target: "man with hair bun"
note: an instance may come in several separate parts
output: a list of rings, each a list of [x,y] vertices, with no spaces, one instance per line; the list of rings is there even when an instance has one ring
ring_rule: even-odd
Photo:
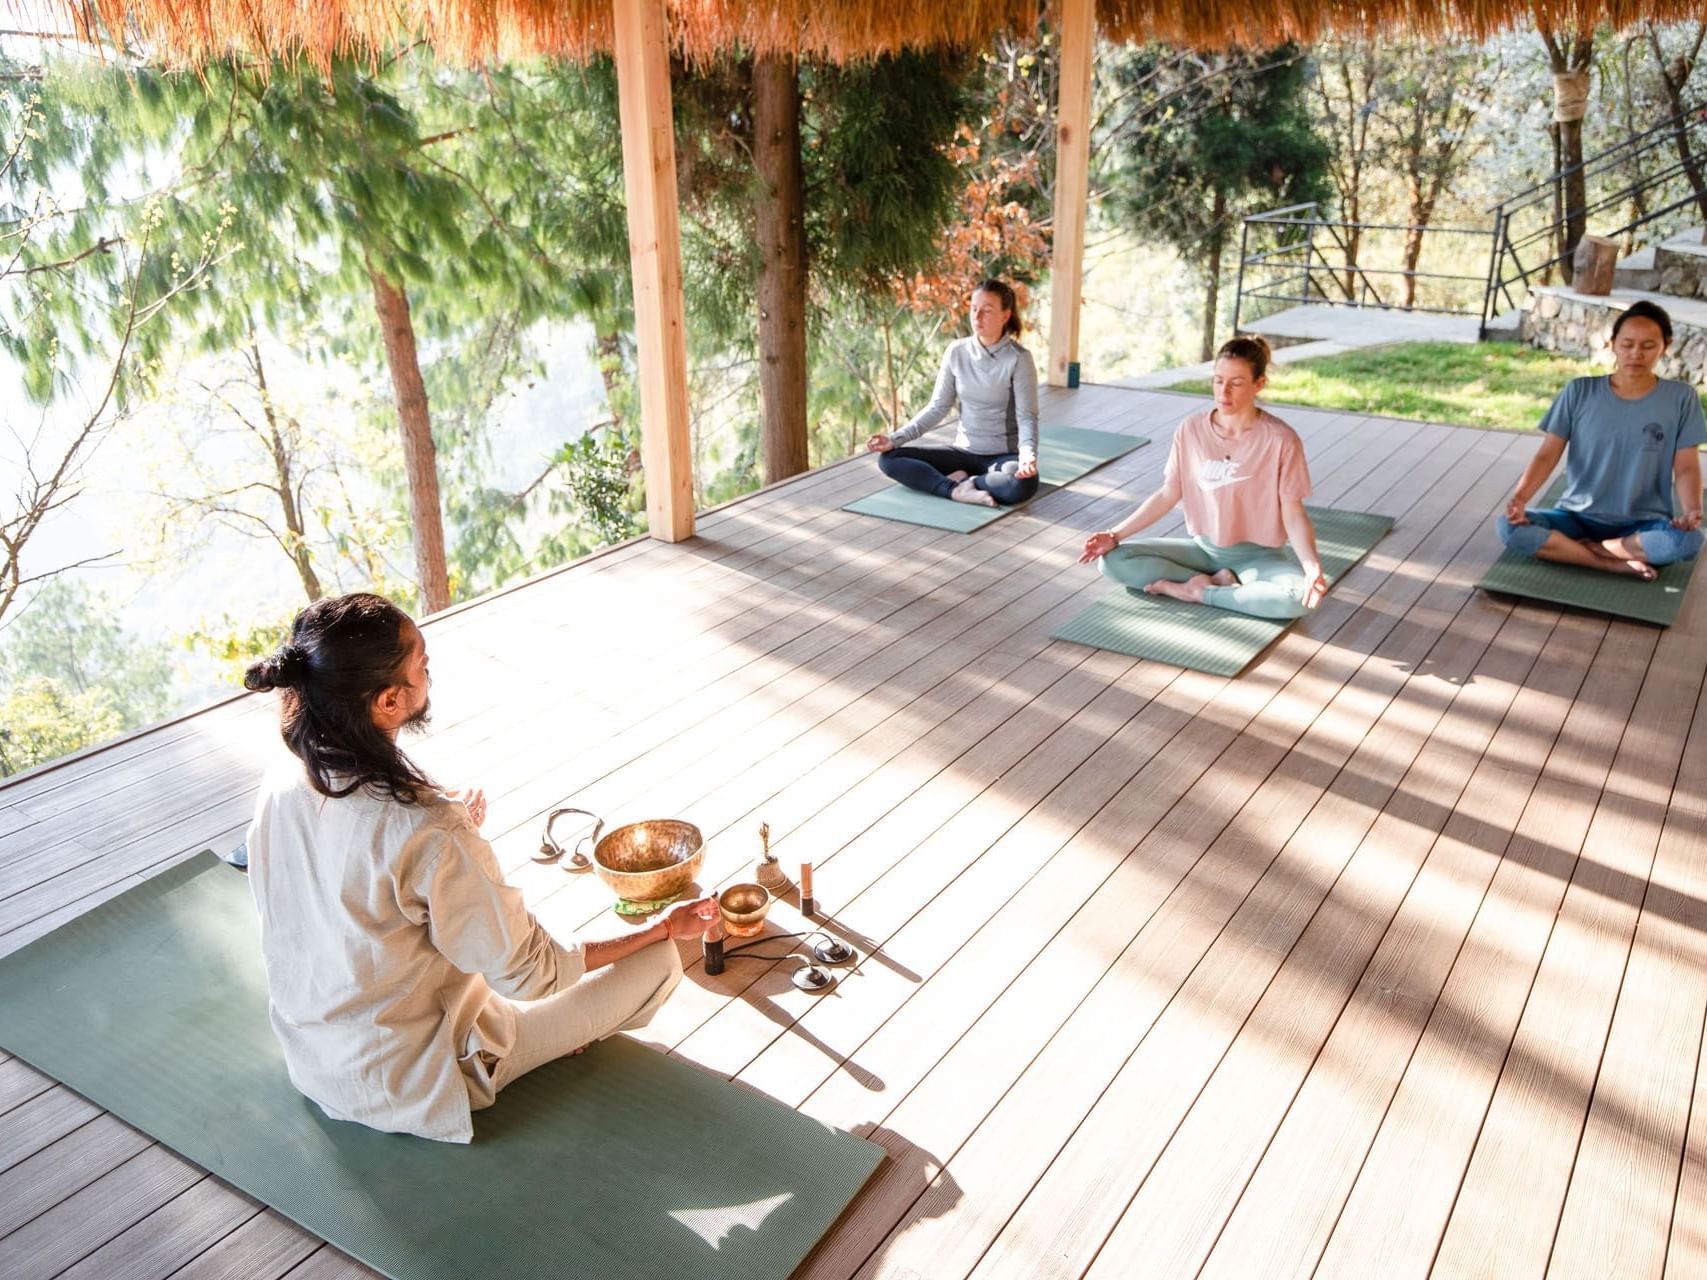
[[[482,792],[444,792],[396,745],[400,731],[425,725],[429,711],[428,655],[421,631],[396,605],[373,594],[319,600],[297,615],[285,644],[245,672],[247,689],[279,691],[282,739],[291,752],[262,782],[247,841],[251,884],[259,913],[271,1019],[293,1083],[331,1118],[464,1144],[472,1139],[472,1115],[519,1075],[620,1030],[644,1025],[682,978],[676,941],[699,938],[717,910],[709,899],[675,905],[645,929],[603,941],[558,939],[542,927],[503,878],[492,847],[478,832],[487,806]]]

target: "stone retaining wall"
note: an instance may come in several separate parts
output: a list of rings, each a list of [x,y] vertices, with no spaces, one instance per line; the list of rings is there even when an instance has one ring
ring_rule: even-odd
[[[1662,244],[1656,248],[1655,269],[1658,279],[1656,291],[1684,298],[1707,299],[1707,249],[1692,251]]]
[[[1540,349],[1578,356],[1605,355],[1613,321],[1629,301],[1614,297],[1589,297],[1549,287],[1535,288],[1529,306],[1523,311],[1519,331],[1524,342]],[[1684,380],[1707,387],[1707,330],[1675,319],[1672,345],[1655,370],[1662,376]]]

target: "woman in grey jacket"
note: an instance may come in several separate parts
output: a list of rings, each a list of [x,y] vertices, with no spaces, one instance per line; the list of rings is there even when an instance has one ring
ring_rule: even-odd
[[[911,489],[957,501],[989,506],[1018,504],[1037,492],[1038,402],[1037,377],[1031,354],[1017,342],[1021,329],[1014,292],[1004,281],[985,280],[971,293],[969,310],[973,336],[955,341],[947,348],[930,403],[896,432],[871,436],[867,448],[878,454],[882,473]],[[960,417],[953,447],[907,447],[908,443],[940,424],[958,400]]]

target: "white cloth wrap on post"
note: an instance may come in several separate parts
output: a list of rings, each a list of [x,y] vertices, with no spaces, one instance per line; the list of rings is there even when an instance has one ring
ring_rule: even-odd
[[[1554,100],[1553,120],[1558,123],[1581,121],[1586,115],[1590,84],[1590,72],[1586,70],[1553,72]]]

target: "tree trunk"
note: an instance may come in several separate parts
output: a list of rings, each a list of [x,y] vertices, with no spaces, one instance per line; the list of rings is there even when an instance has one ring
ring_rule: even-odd
[[[1357,224],[1359,213],[1355,203],[1348,213],[1349,224],[1345,230],[1345,265],[1344,288],[1347,300],[1355,302],[1362,227]]]
[[[1655,23],[1650,20],[1647,25],[1647,33],[1671,113],[1675,118],[1686,110],[1683,92],[1692,74],[1707,32],[1707,22],[1699,23],[1693,51],[1670,64],[1666,63]],[[1684,120],[1676,125],[1673,135],[1674,145],[1681,165],[1689,181],[1700,213],[1707,221],[1707,183],[1691,144],[1688,132],[1690,121]]]
[[[1586,228],[1586,179],[1581,166],[1583,158],[1583,121],[1560,121],[1560,145],[1562,166],[1568,171],[1564,180],[1565,232],[1561,250],[1563,256],[1562,271],[1568,284],[1572,279],[1572,256]]]
[[[431,434],[429,408],[421,374],[407,296],[370,265],[368,269],[398,410],[413,529],[413,540],[423,615],[439,612],[450,604],[435,449]]]
[[[1412,179],[1408,184],[1409,190],[1408,215],[1402,254],[1402,263],[1404,287],[1404,308],[1409,309],[1415,306],[1417,281],[1415,273],[1418,269],[1423,242],[1439,193],[1439,182],[1433,184],[1431,188],[1422,188],[1420,176]]]
[[[258,345],[251,333],[250,357],[260,394],[263,413],[268,426],[270,449],[274,465],[282,516],[288,535],[287,553],[291,558],[310,604],[325,594],[314,568],[295,488],[291,452],[284,438],[269,391]]]
[[[773,483],[806,470],[809,466],[806,402],[806,252],[798,70],[793,56],[772,55],[756,58],[753,69],[754,159],[760,181],[754,230],[761,258],[758,285],[758,332],[761,404],[761,453],[764,483]]]
[[[1218,318],[1218,299],[1224,236],[1222,224],[1226,214],[1226,193],[1217,185],[1214,192],[1208,262],[1206,271],[1207,281],[1205,309],[1200,359],[1207,362],[1214,357]]]
[[[1556,125],[1558,171],[1569,171],[1563,179],[1563,237],[1559,250],[1561,273],[1568,285],[1572,277],[1572,255],[1586,227],[1586,178],[1581,168],[1583,131],[1594,46],[1594,30],[1573,30],[1560,36],[1544,26],[1539,30],[1549,55],[1549,64],[1554,80],[1554,118]]]

